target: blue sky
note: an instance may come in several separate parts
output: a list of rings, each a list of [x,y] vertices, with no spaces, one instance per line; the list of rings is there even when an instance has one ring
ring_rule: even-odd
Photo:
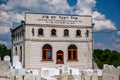
[[[24,16],[25,12],[29,12],[44,13],[64,14],[84,15],[92,15],[93,19],[93,23],[95,23],[93,35],[94,42],[94,46],[95,48],[106,49],[111,49],[115,50],[120,51],[120,32],[114,30],[120,30],[120,0],[0,0],[0,43],[7,45],[9,48],[11,45],[10,41],[11,41],[9,28],[10,29],[12,27],[12,23],[16,21],[19,22],[21,21],[19,20],[24,20]],[[113,31],[115,32],[103,33],[106,31]]]

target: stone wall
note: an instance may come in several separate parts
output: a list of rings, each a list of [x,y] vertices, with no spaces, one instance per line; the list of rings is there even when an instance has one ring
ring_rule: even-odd
[[[10,70],[10,62],[2,61],[0,61],[0,80],[10,80],[11,75]]]
[[[116,68],[112,65],[104,65],[103,72],[103,80],[120,80],[119,75],[120,77],[120,72],[118,68]]]
[[[104,67],[102,71],[102,75],[100,75],[101,73],[98,74],[97,69],[89,70],[91,69],[86,70],[84,69],[82,70],[70,68],[73,70],[72,74],[70,70],[70,72],[68,70],[69,68],[70,69],[68,65],[68,69],[67,70],[63,69],[61,70],[63,71],[58,74],[56,71],[53,70],[54,68],[51,69],[50,67],[49,69],[56,73],[56,75],[54,74],[55,75],[51,74],[48,70],[46,70],[47,68],[44,68],[43,70],[48,71],[47,72],[47,73],[43,71],[43,73],[42,71],[41,73],[42,69],[40,71],[39,69],[39,73],[35,74],[34,72],[30,73],[32,72],[26,72],[26,74],[24,75],[18,73],[14,74],[12,72],[10,68],[10,62],[4,61],[0,61],[0,80],[120,80],[120,66],[118,67],[117,68],[111,65],[104,65]],[[78,70],[80,71],[76,73],[73,72],[75,71],[76,71]],[[57,70],[57,67],[56,69],[58,72],[60,71],[58,71],[60,68]],[[66,65],[64,66],[63,67],[63,68],[67,66]],[[77,75],[73,75],[73,73],[75,74]],[[44,74],[44,75],[41,74],[45,73]]]

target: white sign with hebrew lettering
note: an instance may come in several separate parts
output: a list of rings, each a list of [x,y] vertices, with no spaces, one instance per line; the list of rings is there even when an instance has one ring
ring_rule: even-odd
[[[91,19],[92,21],[91,16],[87,15],[80,15],[82,16],[78,15],[80,16],[76,15],[60,15],[46,14],[38,14],[30,13],[26,13],[26,24],[45,24],[60,25],[67,25],[80,26],[81,25],[90,26],[92,22]]]

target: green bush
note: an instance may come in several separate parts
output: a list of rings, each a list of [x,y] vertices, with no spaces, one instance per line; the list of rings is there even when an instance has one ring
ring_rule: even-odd
[[[7,55],[11,57],[11,49],[7,49],[7,48],[4,44],[0,44],[0,56],[3,61],[4,56]]]
[[[120,53],[114,50],[104,49],[106,50],[97,49],[95,50],[94,51],[93,56],[95,61],[100,69],[104,68],[103,67],[103,63],[104,64],[114,65],[115,67],[120,66]]]

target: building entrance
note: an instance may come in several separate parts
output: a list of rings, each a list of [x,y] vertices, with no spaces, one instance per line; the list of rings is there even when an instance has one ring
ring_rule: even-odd
[[[56,57],[56,64],[64,64],[64,55],[63,51],[59,50],[58,52],[57,50]]]

